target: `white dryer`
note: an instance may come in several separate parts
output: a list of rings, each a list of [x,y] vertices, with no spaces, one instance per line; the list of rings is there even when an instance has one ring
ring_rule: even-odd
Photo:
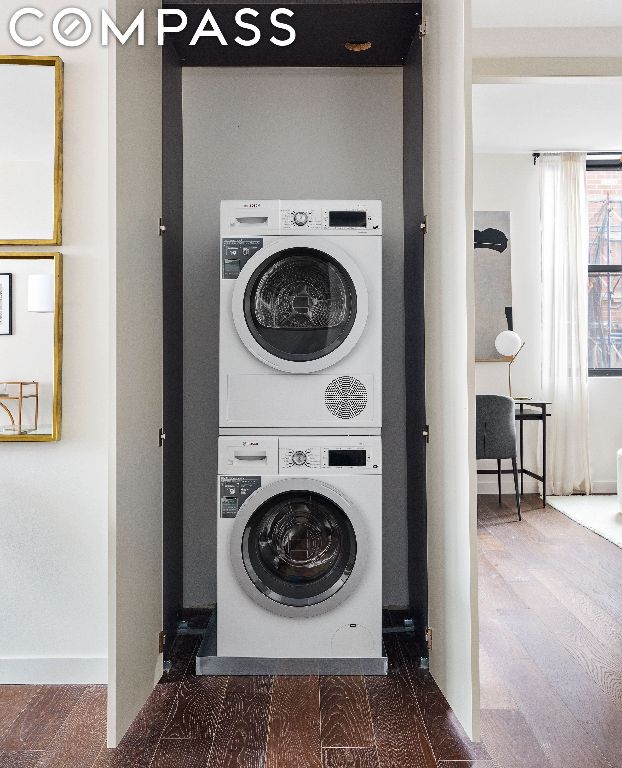
[[[385,674],[387,664],[382,652],[382,542],[381,437],[298,437],[248,436],[219,438],[218,554],[217,569],[217,655],[223,671],[252,673],[263,670],[291,674],[316,672]],[[279,665],[278,660],[291,660],[288,666]],[[223,660],[230,660],[232,665],[223,667]]]
[[[380,201],[222,201],[221,212],[220,355],[220,434],[321,433],[380,434],[381,421],[382,218]]]

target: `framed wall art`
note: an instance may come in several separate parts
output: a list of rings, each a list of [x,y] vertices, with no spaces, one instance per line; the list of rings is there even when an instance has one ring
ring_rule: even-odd
[[[59,245],[62,241],[63,145],[63,61],[55,56],[0,55],[0,103],[3,109],[0,130],[0,245]]]
[[[0,273],[0,335],[12,335],[12,273]]]
[[[62,310],[62,257],[61,253],[1,251],[0,259],[0,334],[8,325],[10,316],[12,335],[0,337],[0,443],[7,441],[54,441],[60,439],[61,429]]]
[[[474,279],[475,301],[475,362],[494,362],[505,360],[495,349],[495,339],[501,331],[507,330],[512,306],[510,211],[482,211],[474,213]]]

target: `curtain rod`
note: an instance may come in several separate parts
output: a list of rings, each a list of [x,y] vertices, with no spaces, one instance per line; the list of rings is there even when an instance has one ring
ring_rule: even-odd
[[[547,150],[545,151],[534,151],[532,154],[534,165],[536,164],[538,158],[543,154],[558,154],[568,152],[585,152],[587,156],[593,155],[618,157],[622,159],[622,151],[601,151],[593,150],[589,151],[581,150]]]

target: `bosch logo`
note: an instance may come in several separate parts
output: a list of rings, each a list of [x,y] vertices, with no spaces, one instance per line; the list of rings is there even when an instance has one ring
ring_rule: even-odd
[[[262,204],[258,203],[247,203],[242,207],[247,208],[260,208]]]

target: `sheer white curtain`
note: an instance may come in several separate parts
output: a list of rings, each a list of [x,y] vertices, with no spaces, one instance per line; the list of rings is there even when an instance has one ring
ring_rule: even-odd
[[[548,463],[549,493],[565,495],[575,492],[591,493],[588,446],[587,296],[588,233],[585,182],[585,153],[540,154],[539,162],[541,205],[543,355],[542,379],[544,396],[552,402],[552,416],[549,422]]]

